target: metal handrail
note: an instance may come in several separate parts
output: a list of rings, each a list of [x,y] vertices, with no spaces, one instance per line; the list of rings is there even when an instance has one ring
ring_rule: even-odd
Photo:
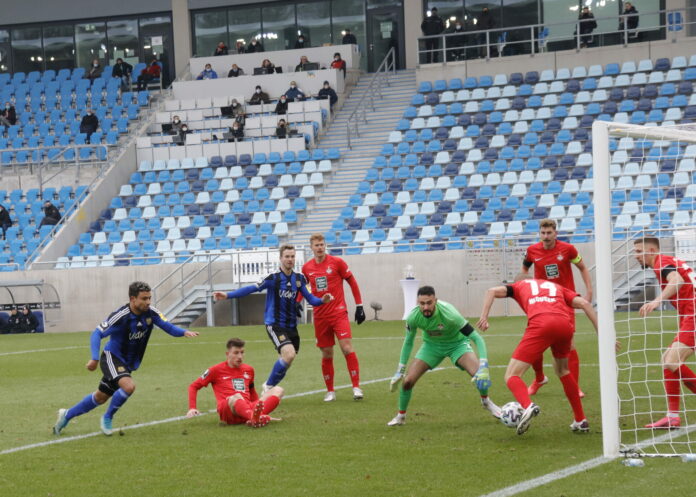
[[[499,27],[488,30],[466,30],[455,33],[445,33],[419,37],[418,56],[425,55],[426,59],[439,55],[442,59],[437,63],[448,63],[447,54],[456,51],[475,50],[478,54],[485,50],[485,58],[489,59],[491,55],[491,47],[497,47],[499,57],[503,56],[503,49],[507,46],[522,46],[529,45],[531,54],[543,52],[547,50],[549,42],[575,40],[575,48],[580,51],[583,38],[616,34],[621,35],[621,44],[627,46],[631,40],[635,38],[634,34],[665,29],[665,39],[669,39],[667,33],[673,32],[672,40],[676,41],[676,34],[680,31],[685,31],[687,27],[696,23],[687,21],[686,9],[667,9],[658,11],[644,12],[639,12],[638,17],[659,15],[662,19],[659,25],[644,27],[639,27],[634,30],[628,29],[625,14],[594,18],[595,21],[615,21],[619,23],[623,21],[623,29],[598,33],[580,34],[580,28],[581,20],[577,19],[571,21],[549,24],[541,23],[516,26]],[[528,39],[523,40],[498,40],[502,35],[512,31],[529,31]],[[485,36],[485,43],[480,42],[458,46],[453,45],[453,38],[462,36],[479,40]],[[552,36],[554,28],[571,27],[575,29],[574,34],[569,36]],[[421,41],[437,39],[441,47],[429,50],[420,48]],[[682,18],[678,29],[669,29],[676,25],[668,22],[668,14],[680,13]],[[546,28],[548,34],[543,34]]]
[[[389,80],[388,76],[394,74],[396,70],[396,54],[395,49],[393,46],[387,53],[382,61],[373,75],[363,96],[358,103],[355,109],[348,118],[346,124],[346,134],[348,149],[352,148],[351,143],[351,138],[354,132],[356,137],[360,137],[359,124],[367,122],[367,106],[368,102],[371,113],[375,111],[374,99],[377,94],[380,100],[383,98],[382,91],[382,83],[389,87]]]

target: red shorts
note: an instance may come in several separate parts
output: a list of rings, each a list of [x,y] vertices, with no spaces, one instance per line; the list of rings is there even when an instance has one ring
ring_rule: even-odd
[[[672,342],[679,342],[691,348],[696,348],[696,316],[692,315],[688,315],[686,316],[682,316],[679,320],[679,332]]]
[[[512,358],[518,360],[531,364],[543,356],[543,352],[550,347],[555,358],[566,358],[570,352],[574,333],[574,326],[572,321],[567,317],[555,314],[547,314],[543,316],[543,322],[541,319],[535,323],[530,323],[526,330],[522,339],[512,354]]]
[[[219,415],[221,421],[229,425],[244,424],[247,420],[244,418],[233,413],[226,398],[217,403],[217,411]],[[250,402],[251,408],[253,409],[258,401]]]
[[[316,340],[316,346],[320,348],[331,347],[335,345],[335,341],[334,336],[338,337],[339,340],[352,338],[350,324],[347,311],[337,315],[333,315],[314,319],[315,334]]]

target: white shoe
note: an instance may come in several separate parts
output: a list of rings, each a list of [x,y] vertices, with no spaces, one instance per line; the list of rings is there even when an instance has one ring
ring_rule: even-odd
[[[327,391],[324,397],[324,402],[332,402],[336,400],[336,395],[334,391]]]
[[[353,396],[354,400],[361,400],[364,398],[364,394],[361,388],[357,387],[353,387]]]
[[[574,432],[586,433],[589,432],[590,428],[589,429],[589,424],[586,419],[582,419],[584,420],[577,422],[578,421],[574,421],[570,426],[570,429]]]
[[[68,423],[68,419],[67,421],[66,418],[67,409],[58,409],[57,420],[53,428],[53,433],[58,436]]]
[[[481,403],[483,408],[488,410],[496,419],[501,419],[501,408],[494,403],[489,397],[484,397],[486,398],[481,398]]]
[[[406,414],[404,413],[397,413],[397,414],[391,421],[387,423],[387,426],[391,426],[404,425],[405,423],[406,418]]]
[[[535,403],[531,403],[524,411],[521,416],[517,427],[517,434],[520,435],[524,434],[528,429],[532,419],[540,413],[540,408]]]

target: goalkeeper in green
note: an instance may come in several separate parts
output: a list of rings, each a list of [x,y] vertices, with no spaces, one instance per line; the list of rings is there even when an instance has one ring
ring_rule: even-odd
[[[387,426],[405,425],[407,407],[411,398],[413,388],[421,376],[429,370],[437,367],[446,356],[459,368],[468,372],[480,393],[482,406],[491,412],[494,417],[500,418],[500,408],[488,398],[488,390],[491,385],[486,346],[483,338],[451,304],[437,299],[433,286],[422,286],[417,293],[417,306],[411,311],[406,320],[406,336],[402,349],[398,369],[390,383],[392,393],[398,384],[403,379],[398,402],[399,411],[395,417],[389,422]],[[411,354],[417,330],[423,330],[423,343],[404,378],[406,366]],[[479,357],[474,353],[471,345],[472,340],[476,346]]]

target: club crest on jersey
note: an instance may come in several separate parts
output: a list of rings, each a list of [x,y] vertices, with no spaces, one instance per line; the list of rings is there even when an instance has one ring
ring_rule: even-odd
[[[117,372],[120,373],[125,372],[125,368],[122,366],[118,366],[117,368]]]
[[[444,329],[444,325],[441,323],[437,325],[437,328],[440,330]]]
[[[326,269],[328,270],[326,270],[327,274],[331,274],[333,272],[331,268],[330,267]]]
[[[286,336],[283,334],[282,334],[278,336],[278,338],[281,342],[282,341],[286,340]]]
[[[560,254],[557,256],[557,260],[562,261],[564,258],[562,254]]]
[[[245,379],[250,379],[250,376],[248,372],[244,372],[243,375]]]
[[[301,288],[302,284],[302,283],[299,279],[297,280],[296,281],[296,285],[298,289]]]
[[[152,319],[151,318],[148,318],[146,319],[146,323],[149,327],[152,323]]]

